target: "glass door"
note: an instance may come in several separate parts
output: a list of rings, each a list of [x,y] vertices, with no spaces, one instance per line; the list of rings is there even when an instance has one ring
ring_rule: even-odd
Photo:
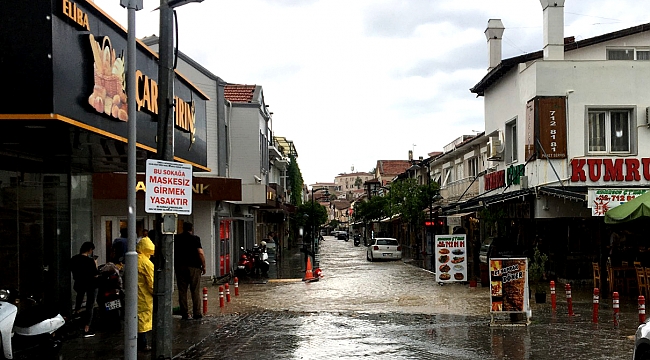
[[[98,253],[98,263],[101,264],[107,262],[112,256],[112,244],[115,239],[121,237],[122,233],[126,234],[128,227],[128,221],[125,217],[113,216],[103,216],[101,219],[101,237],[103,244],[95,244],[98,249],[101,245],[101,253]],[[155,220],[155,216],[142,216],[136,218],[136,233],[138,238],[142,236],[144,230],[150,230],[154,228]]]

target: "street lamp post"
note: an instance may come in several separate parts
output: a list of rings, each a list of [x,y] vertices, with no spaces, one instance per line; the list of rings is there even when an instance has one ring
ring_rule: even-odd
[[[320,191],[324,190],[327,194],[327,188],[322,188],[314,189],[312,186],[311,193],[311,253],[313,254],[314,262],[314,268],[316,269],[320,267],[319,241],[317,237],[315,237],[316,217],[315,210],[315,206],[314,201],[315,203],[314,195],[315,191]],[[307,253],[306,256],[310,256]]]

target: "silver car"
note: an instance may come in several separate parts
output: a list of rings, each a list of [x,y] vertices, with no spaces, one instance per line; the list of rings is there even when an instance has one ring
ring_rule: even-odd
[[[640,325],[637,329],[635,336],[635,344],[633,356],[633,360],[650,360],[650,318],[647,321]]]
[[[370,244],[367,248],[367,260],[372,262],[373,261],[381,259],[390,260],[397,260],[402,258],[401,247],[397,239],[391,238],[376,238],[372,239]]]

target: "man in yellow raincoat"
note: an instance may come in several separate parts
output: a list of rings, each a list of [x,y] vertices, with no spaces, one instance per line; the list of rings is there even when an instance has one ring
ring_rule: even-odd
[[[148,351],[152,348],[147,345],[146,333],[152,330],[153,299],[154,279],[154,265],[149,258],[154,254],[155,246],[149,237],[143,237],[137,244],[136,249],[138,256],[138,350]]]

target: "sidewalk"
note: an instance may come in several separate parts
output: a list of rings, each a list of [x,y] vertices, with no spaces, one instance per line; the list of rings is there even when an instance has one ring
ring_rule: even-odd
[[[221,325],[239,313],[248,310],[235,299],[235,290],[231,279],[230,284],[231,301],[223,310],[219,306],[219,285],[213,285],[211,278],[204,278],[201,286],[208,288],[208,313],[200,320],[182,320],[180,316],[173,314],[172,345],[172,353],[174,357],[189,349],[219,329]],[[61,350],[61,359],[66,360],[72,359],[87,360],[111,360],[124,358],[124,335],[123,326],[120,331],[109,332],[98,329],[94,337],[86,338],[79,336],[65,340]],[[304,254],[300,252],[298,247],[293,249],[285,249],[275,262],[271,264],[268,279],[240,279],[240,287],[243,295],[255,286],[280,279],[301,279],[304,274]],[[138,352],[138,359],[152,359],[152,353]],[[175,291],[172,296],[172,306],[177,307],[179,301]],[[148,338],[151,344],[151,333]]]

